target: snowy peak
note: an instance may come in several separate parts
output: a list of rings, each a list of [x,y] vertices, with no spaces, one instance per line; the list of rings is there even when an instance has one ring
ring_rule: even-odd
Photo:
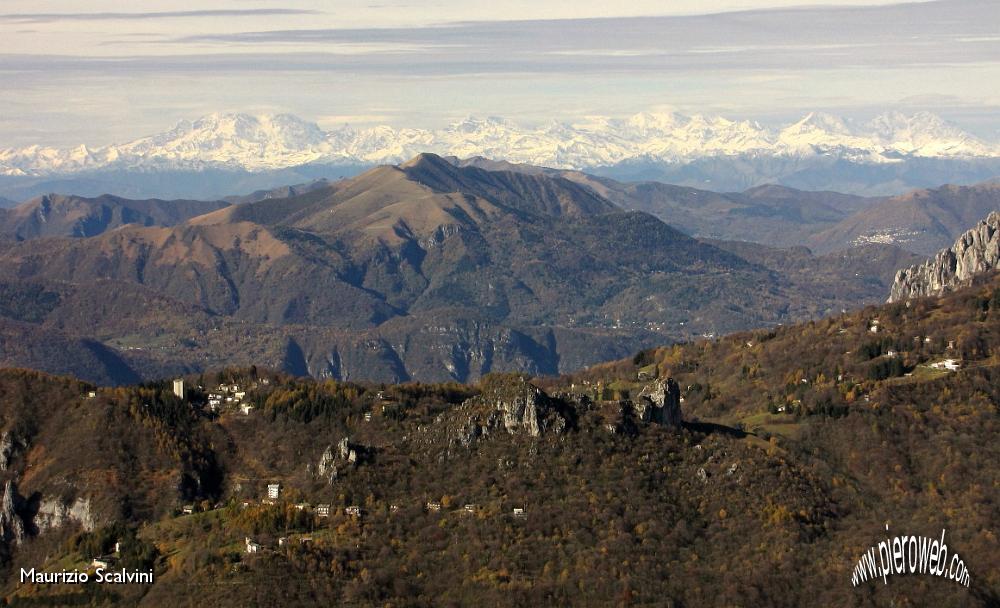
[[[709,157],[792,157],[833,156],[866,163],[897,163],[901,157],[953,158],[970,157],[1000,158],[1000,146],[975,137],[935,115],[925,112],[909,115],[891,111],[861,125],[826,113],[812,112],[794,123],[771,129],[753,121],[664,111],[639,113],[625,118],[591,117],[574,123],[556,122],[528,128],[501,117],[470,117],[437,130],[380,126],[358,129],[346,125],[326,132],[316,124],[288,114],[255,115],[235,113],[210,114],[193,121],[183,120],[166,132],[118,145],[60,149],[35,146],[0,151],[0,175],[38,175],[74,173],[105,168],[128,169],[195,169],[223,167],[257,171],[292,167],[312,163],[345,164],[384,164],[401,162],[424,151],[463,158],[475,156],[563,168],[583,168],[614,164],[638,159],[674,163]]]
[[[886,148],[905,154],[924,156],[992,156],[996,154],[996,146],[991,146],[931,113],[921,112],[909,116],[898,112],[888,112],[877,117],[867,124],[867,128]]]

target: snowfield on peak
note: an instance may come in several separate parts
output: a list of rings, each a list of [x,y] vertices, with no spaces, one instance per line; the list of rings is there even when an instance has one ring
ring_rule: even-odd
[[[903,158],[1000,158],[1000,144],[984,141],[927,112],[908,115],[891,111],[861,125],[824,113],[811,113],[795,123],[772,129],[755,122],[700,115],[687,116],[672,112],[644,112],[625,118],[590,117],[573,123],[555,122],[528,128],[502,118],[470,118],[437,130],[379,126],[360,128],[345,126],[329,131],[293,115],[212,114],[193,121],[184,120],[168,131],[122,144],[91,148],[84,145],[64,149],[36,146],[0,149],[0,176],[68,174],[100,169],[153,170],[228,168],[261,171],[313,164],[367,164],[398,163],[423,151],[465,158],[475,156],[561,168],[585,169],[636,160],[679,163],[705,158],[742,156],[803,158],[829,156],[865,163],[891,163]]]

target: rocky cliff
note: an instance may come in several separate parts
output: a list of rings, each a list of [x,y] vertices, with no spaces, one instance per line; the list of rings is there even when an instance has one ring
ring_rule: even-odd
[[[17,492],[16,486],[13,481],[8,480],[5,485],[2,498],[0,498],[0,543],[18,545],[25,539],[25,525],[18,511],[22,501]]]
[[[681,425],[682,419],[680,404],[680,388],[673,378],[669,378],[665,381],[659,380],[647,386],[641,391],[637,400],[633,405],[636,416],[641,422],[650,422],[677,427]]]
[[[896,302],[919,296],[937,295],[956,288],[975,276],[996,269],[1000,266],[1000,212],[994,212],[960,237],[953,246],[940,252],[933,258],[922,264],[901,270],[896,275],[888,302]]]
[[[459,429],[452,434],[465,447],[471,446],[477,439],[502,431],[512,435],[523,434],[532,437],[538,437],[547,432],[561,433],[568,425],[567,419],[559,410],[559,403],[544,392],[520,377],[510,376],[501,376],[489,379],[483,384],[483,393],[465,401],[460,408],[464,421]]]

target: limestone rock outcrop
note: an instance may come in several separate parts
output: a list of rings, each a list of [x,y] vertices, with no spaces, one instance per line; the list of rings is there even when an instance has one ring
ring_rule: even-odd
[[[18,439],[15,434],[10,431],[5,431],[0,438],[0,471],[6,471],[9,467],[11,462],[21,447],[21,443]]]
[[[937,295],[956,288],[977,275],[1000,268],[1000,212],[993,212],[973,228],[962,235],[953,246],[940,252],[933,258],[922,264],[898,271],[893,284],[888,302],[897,302],[916,297]]]
[[[0,542],[16,545],[21,543],[25,536],[25,525],[18,511],[21,501],[17,493],[16,486],[13,481],[8,480],[5,484],[3,496],[0,500]]]
[[[633,405],[634,413],[638,421],[677,427],[681,425],[682,415],[680,404],[680,388],[672,377],[665,380],[658,380],[647,386],[641,391]]]
[[[328,445],[322,454],[317,464],[316,469],[317,476],[327,480],[330,484],[338,477],[341,467],[358,465],[362,448],[351,443],[348,437],[343,437],[336,447],[332,444]]]
[[[547,432],[559,433],[567,428],[567,419],[558,412],[557,402],[540,389],[521,378],[503,378],[486,382],[480,395],[467,400],[461,407],[469,413],[454,434],[455,440],[465,447],[471,446],[478,438],[502,430],[511,435],[522,434],[536,438]]]
[[[86,498],[76,498],[71,504],[54,497],[52,498],[43,498],[38,505],[38,510],[34,517],[34,525],[39,534],[71,522],[79,524],[84,530],[91,531],[96,527],[95,518],[91,508],[90,500]]]

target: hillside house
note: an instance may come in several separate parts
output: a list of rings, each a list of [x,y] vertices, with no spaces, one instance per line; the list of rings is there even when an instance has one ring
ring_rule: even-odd
[[[181,377],[173,380],[173,393],[177,398],[181,399],[185,399],[185,390],[184,381]]]
[[[349,516],[356,517],[360,517],[361,513],[361,508],[356,505],[352,505],[345,508],[345,514]]]
[[[303,511],[309,508],[311,506],[307,503],[298,503],[294,505],[296,510],[299,511]]]
[[[944,360],[932,363],[928,366],[934,369],[944,369],[948,371],[958,371],[960,368],[960,363],[958,360],[949,358]]]
[[[271,499],[276,499],[279,497],[281,490],[281,483],[274,483],[272,484],[268,484],[267,489],[267,497]]]
[[[116,559],[112,556],[100,556],[93,558],[91,563],[92,567],[106,570],[114,566]]]
[[[472,504],[465,504],[464,507],[465,512],[470,513],[475,513],[477,506],[478,505]]]
[[[897,351],[891,349],[886,352],[886,356],[890,358],[894,358],[898,356],[898,355]]]
[[[281,536],[283,537],[279,537],[278,542],[278,547],[282,547],[286,545],[288,541],[287,537]]]
[[[367,412],[364,414],[364,418],[365,422],[370,422],[372,419],[372,414],[371,412]]]
[[[513,508],[513,516],[520,519],[526,517],[525,509],[523,508]]]
[[[245,552],[249,554],[254,553],[259,553],[261,549],[261,545],[249,537],[245,537]]]
[[[239,407],[243,415],[248,415],[252,412],[254,408],[252,404],[246,403],[241,403]]]
[[[192,505],[184,505],[182,508],[182,513],[186,515],[189,514],[193,514],[194,512],[194,506]]]
[[[441,510],[441,504],[438,502],[426,502],[426,510],[433,512],[437,512]]]
[[[398,512],[399,508],[399,506],[395,504],[391,504],[390,507],[390,511],[391,513],[395,513]]]
[[[319,504],[316,508],[316,515],[321,518],[325,518],[329,517],[330,513],[330,504]]]

